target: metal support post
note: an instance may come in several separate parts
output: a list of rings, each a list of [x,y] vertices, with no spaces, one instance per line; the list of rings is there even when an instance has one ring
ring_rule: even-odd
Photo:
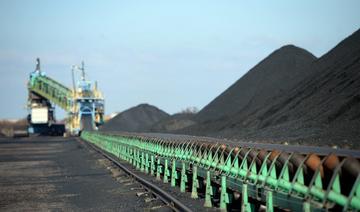
[[[148,174],[149,172],[149,156],[147,152],[145,155],[145,173]]]
[[[192,173],[193,171],[192,186],[191,198],[196,199],[198,198],[197,188],[199,187],[199,183],[197,177],[198,179],[197,174],[197,166],[194,165],[193,168]]]
[[[175,158],[172,162],[172,166],[171,177],[171,186],[174,187],[175,187],[176,183],[176,179],[178,178],[177,174],[176,165],[176,161]]]
[[[227,210],[227,203],[229,203],[229,196],[227,192],[226,180],[226,176],[224,175],[222,175],[221,178],[221,185],[220,202],[220,209],[223,210]]]
[[[186,188],[187,179],[185,163],[183,161],[182,165],[181,176],[180,188],[180,192],[185,192]]]
[[[157,163],[156,178],[157,180],[161,180],[162,167],[161,166],[160,158],[157,159]]]
[[[251,212],[251,207],[249,202],[248,201],[248,191],[247,184],[244,183],[242,187],[242,206],[241,211],[244,212]]]
[[[206,179],[206,183],[205,200],[204,207],[212,207],[212,204],[211,197],[213,194],[213,189],[211,185],[211,177],[210,172],[208,169]]]
[[[143,150],[141,153],[141,170],[140,168],[141,172],[143,172],[145,171],[145,156]]]
[[[138,150],[134,150],[137,152],[136,155],[136,169],[139,170],[140,168],[140,161],[141,163],[140,158],[140,151]]]
[[[164,176],[163,181],[164,183],[168,183],[168,176],[170,175],[168,165],[168,159],[165,159],[164,170]]]
[[[266,210],[267,212],[271,212],[275,211],[273,209],[273,198],[272,191],[267,191],[266,196]]]
[[[150,164],[151,162],[150,169],[150,173],[152,177],[154,175],[155,167],[155,160],[154,155],[151,155],[150,160],[151,161]]]

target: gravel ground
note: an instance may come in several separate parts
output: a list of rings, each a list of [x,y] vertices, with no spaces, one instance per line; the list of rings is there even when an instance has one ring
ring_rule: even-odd
[[[51,210],[72,211],[136,211],[169,210],[163,203],[154,198],[143,189],[139,183],[135,182],[105,159],[97,153],[90,149],[83,143],[78,141],[74,138],[34,137],[32,138],[20,138],[14,139],[4,138],[0,138],[0,211],[47,211]]]

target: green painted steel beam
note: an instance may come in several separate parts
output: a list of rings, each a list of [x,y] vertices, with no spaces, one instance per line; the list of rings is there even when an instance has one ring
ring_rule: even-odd
[[[31,76],[28,86],[29,90],[33,91],[34,92],[53,102],[59,106],[63,109],[67,111],[70,111],[73,103],[72,100],[72,91],[68,88],[59,83],[52,79],[46,76],[37,75]]]

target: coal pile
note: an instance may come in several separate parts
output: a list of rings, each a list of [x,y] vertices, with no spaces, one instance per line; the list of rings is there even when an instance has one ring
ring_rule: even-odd
[[[250,70],[242,77],[230,87],[201,110],[196,117],[196,119],[202,122],[210,120],[214,120],[225,117],[229,117],[240,110],[257,107],[263,104],[266,99],[270,99],[279,94],[283,93],[287,90],[292,87],[307,76],[311,74],[311,71],[303,68],[309,65],[316,60],[316,57],[309,52],[305,50],[292,45],[287,45],[275,51]]]
[[[359,148],[360,132],[360,31],[358,30],[335,47],[326,54],[317,59],[304,50],[291,46],[286,46],[274,52],[252,69],[243,77],[203,109],[196,118],[200,123],[187,128],[180,133],[232,138],[248,140],[272,142],[286,142],[294,144],[334,145],[338,146]]]
[[[153,124],[168,117],[170,115],[154,106],[147,104],[141,104],[131,108],[120,113],[107,122],[101,127],[100,126],[100,131],[117,131],[138,132],[147,131]]]

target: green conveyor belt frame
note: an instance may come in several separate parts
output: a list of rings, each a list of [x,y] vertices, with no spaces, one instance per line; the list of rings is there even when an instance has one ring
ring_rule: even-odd
[[[295,170],[290,174],[290,162],[294,154],[289,152],[289,157],[283,162],[278,155],[270,160],[271,152],[267,153],[261,164],[256,165],[256,158],[250,155],[255,152],[260,155],[260,150],[253,148],[230,147],[223,144],[210,144],[188,141],[174,141],[127,134],[115,134],[95,132],[84,132],[81,137],[87,141],[131,164],[136,168],[157,178],[165,183],[170,182],[172,186],[176,186],[179,180],[180,191],[184,193],[186,186],[191,186],[191,198],[198,198],[199,178],[207,182],[205,188],[205,207],[211,207],[215,183],[221,188],[219,208],[225,210],[234,197],[233,192],[239,192],[243,211],[253,211],[254,207],[252,199],[265,204],[268,212],[275,208],[288,209],[295,211],[325,211],[334,207],[339,207],[344,211],[360,211],[360,175],[351,181],[346,181],[341,172],[342,168],[349,158],[344,158],[334,169],[329,177],[330,181],[325,182],[322,176],[322,165],[328,156],[322,158],[321,163],[311,175],[310,180],[306,180],[305,169],[305,163],[311,154],[306,155]],[[341,186],[344,182],[351,185],[351,190],[347,193],[343,192]],[[276,165],[281,162],[281,166]]]

